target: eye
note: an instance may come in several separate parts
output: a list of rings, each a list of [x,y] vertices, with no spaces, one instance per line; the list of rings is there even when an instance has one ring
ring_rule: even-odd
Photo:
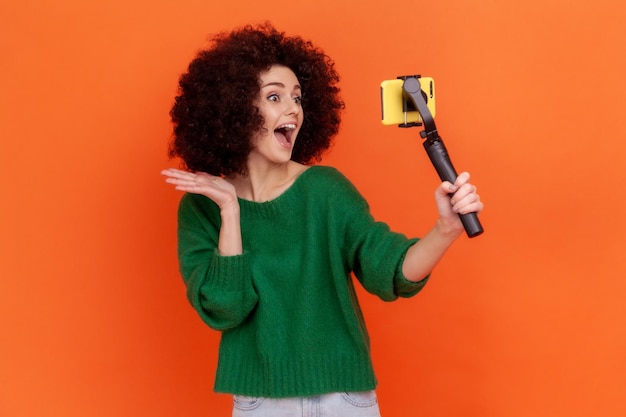
[[[276,102],[280,101],[280,98],[278,94],[272,94],[267,97],[267,99],[270,101]]]
[[[297,104],[301,104],[302,100],[302,96],[295,96],[297,97],[293,97],[294,102]]]

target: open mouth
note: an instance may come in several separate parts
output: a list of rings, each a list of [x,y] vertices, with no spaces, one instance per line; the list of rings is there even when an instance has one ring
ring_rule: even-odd
[[[274,130],[274,134],[281,146],[286,147],[291,147],[293,140],[293,133],[296,128],[296,124],[285,124],[280,126]]]

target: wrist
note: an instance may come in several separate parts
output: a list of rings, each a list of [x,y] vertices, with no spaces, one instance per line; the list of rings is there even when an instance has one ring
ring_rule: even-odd
[[[235,198],[235,199],[228,203],[226,203],[220,206],[220,213],[222,217],[226,216],[230,216],[234,215],[239,216],[240,210],[239,201]]]
[[[454,216],[456,218],[452,219],[439,218],[436,223],[435,227],[438,233],[444,237],[452,241],[458,238],[462,234],[463,230],[463,226],[458,216]]]

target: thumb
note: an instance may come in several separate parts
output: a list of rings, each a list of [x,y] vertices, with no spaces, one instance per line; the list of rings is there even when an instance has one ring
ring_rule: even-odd
[[[449,197],[449,196],[457,191],[459,187],[457,185],[453,184],[448,181],[443,181],[437,189],[436,192],[436,197],[441,198],[445,197]]]

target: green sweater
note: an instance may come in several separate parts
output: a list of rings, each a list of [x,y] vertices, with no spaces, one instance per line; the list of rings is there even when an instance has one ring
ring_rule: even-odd
[[[373,219],[367,203],[352,184],[334,168],[314,165],[302,173],[290,188],[274,200],[261,203],[240,199],[241,225],[244,251],[242,255],[227,257],[218,255],[217,249],[220,215],[218,207],[209,199],[201,195],[185,194],[179,205],[178,248],[181,273],[186,284],[188,298],[203,320],[212,328],[222,332],[214,391],[253,396],[280,397],[305,396],[333,392],[372,390],[376,387],[376,381],[370,357],[369,338],[353,285],[352,272],[366,290],[387,301],[416,294],[428,280],[412,283],[402,275],[401,266],[406,250],[418,240],[390,231],[388,226]]]

